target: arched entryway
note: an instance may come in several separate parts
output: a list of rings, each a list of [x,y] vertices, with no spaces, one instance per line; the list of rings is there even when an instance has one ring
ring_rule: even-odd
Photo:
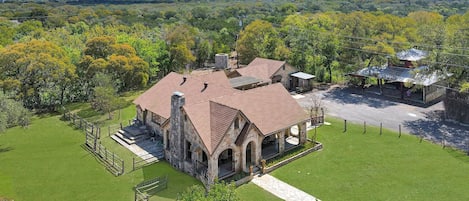
[[[245,155],[245,159],[246,169],[249,169],[249,166],[253,165],[253,166],[255,165],[256,157],[256,146],[254,142],[252,141],[246,145]]]
[[[284,133],[285,146],[285,150],[288,150],[293,148],[299,145],[300,144],[299,135],[299,129],[298,125],[293,125],[295,126],[290,127],[290,129],[286,129]]]
[[[219,155],[218,160],[218,176],[221,180],[222,179],[231,175],[235,172],[234,160],[233,151],[232,149],[226,149]]]
[[[263,159],[267,159],[271,158],[275,156],[279,153],[279,138],[278,134],[274,134],[267,136],[263,139],[262,144],[262,157]]]

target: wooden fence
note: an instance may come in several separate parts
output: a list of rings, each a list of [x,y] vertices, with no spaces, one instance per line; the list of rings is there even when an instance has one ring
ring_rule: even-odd
[[[63,116],[63,120],[65,121],[69,121],[74,127],[84,131],[86,133],[91,133],[96,136],[99,139],[101,135],[101,129],[97,126],[96,125],[91,123],[77,115],[77,114],[69,112],[64,112]]]
[[[117,176],[124,174],[124,161],[116,154],[110,151],[104,146],[103,146],[99,140],[100,138],[101,129],[97,126],[87,121],[76,114],[66,111],[63,115],[63,121],[69,121],[75,127],[79,129],[84,131],[85,135],[85,143],[86,147],[110,172]]]
[[[158,192],[163,190],[167,188],[167,184],[168,180],[167,176],[163,176],[165,177],[158,177],[150,180],[144,181],[141,183],[135,186],[135,201],[148,201],[150,197],[154,195]]]
[[[148,154],[140,156],[141,157],[133,157],[132,164],[132,171],[134,171],[143,167],[150,165],[159,161],[154,155],[154,153],[148,153]]]

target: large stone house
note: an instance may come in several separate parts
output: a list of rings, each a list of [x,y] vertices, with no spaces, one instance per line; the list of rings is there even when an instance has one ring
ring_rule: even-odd
[[[169,74],[135,100],[137,111],[137,119],[148,127],[157,135],[162,137],[166,160],[174,167],[195,176],[208,185],[216,178],[223,179],[242,172],[250,173],[250,167],[259,167],[262,159],[268,159],[306,142],[306,121],[308,121],[308,115],[289,94],[281,84],[274,84],[243,91],[233,88],[224,72],[219,71],[203,75],[192,76],[175,73]]]

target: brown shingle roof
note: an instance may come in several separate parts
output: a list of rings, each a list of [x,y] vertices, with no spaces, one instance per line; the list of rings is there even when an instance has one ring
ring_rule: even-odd
[[[194,76],[186,75],[187,79],[183,84],[183,79],[184,75],[172,72],[166,76],[156,84],[137,98],[133,103],[140,106],[142,108],[157,114],[167,119],[170,117],[171,101],[171,95],[176,91],[183,92],[186,100],[186,105],[202,102],[214,97],[218,97],[236,92],[237,90],[232,88],[228,79],[223,71],[220,71],[202,75]],[[207,88],[203,91],[204,83],[208,84]]]
[[[250,121],[256,125],[263,135],[267,135],[305,120],[309,118],[307,114],[299,104],[295,101],[281,84],[277,83],[272,85],[256,88],[231,95],[232,96],[225,96],[212,99],[212,101],[220,103],[237,109],[247,116]]]
[[[238,69],[236,71],[243,76],[249,76],[261,79],[265,81],[270,80],[275,73],[284,65],[285,65],[285,61],[281,61],[268,59],[260,58],[255,58],[252,62],[247,65],[246,67]]]
[[[209,153],[207,154],[211,155],[215,150],[218,145],[222,140],[229,127],[238,113],[238,110],[216,103],[212,101],[189,105],[183,107],[185,111],[203,142]]]

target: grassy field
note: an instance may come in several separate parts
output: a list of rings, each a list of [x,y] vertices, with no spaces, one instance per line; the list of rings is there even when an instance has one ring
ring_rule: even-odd
[[[110,200],[116,201],[121,200],[126,201],[134,199],[132,187],[144,180],[159,176],[168,175],[169,180],[167,188],[151,200],[174,200],[179,192],[192,185],[201,183],[192,177],[173,169],[164,161],[129,173],[130,164],[126,161],[126,174],[116,177],[107,171],[91,154],[81,147],[84,141],[83,132],[73,129],[64,122],[60,121],[58,116],[35,119],[28,129],[16,128],[9,129],[6,133],[0,134],[0,197],[12,198],[16,201],[43,200],[95,200],[99,201]],[[127,153],[125,159],[129,160],[131,153]],[[119,149],[119,146],[113,146],[114,149]],[[124,153],[127,150],[120,150]]]
[[[363,125],[348,125],[348,132],[343,133],[343,122],[335,119],[328,119],[333,124],[329,126],[322,126],[318,131],[318,140],[324,144],[324,149],[297,160],[273,172],[272,175],[294,186],[323,200],[416,200],[469,200],[468,182],[469,158],[465,153],[448,148],[444,149],[439,145],[424,141],[421,144],[415,136],[403,135],[399,138],[397,133],[383,129],[383,135],[379,135],[379,128],[367,127],[367,133],[363,135]]]
[[[252,183],[248,183],[241,186],[236,189],[238,195],[241,201],[280,201],[283,200],[266,191],[256,185]]]

